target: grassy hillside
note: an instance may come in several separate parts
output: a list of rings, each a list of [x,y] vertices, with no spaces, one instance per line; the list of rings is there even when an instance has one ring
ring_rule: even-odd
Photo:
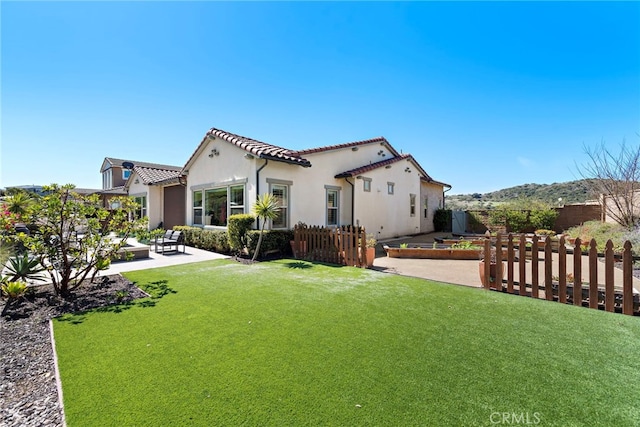
[[[478,193],[461,195],[455,195],[447,196],[446,201],[447,208],[457,209],[489,208],[494,207],[502,203],[512,201],[521,198],[531,199],[545,202],[552,205],[578,203],[582,203],[594,197],[589,192],[589,187],[588,180],[578,180],[563,183],[543,184],[525,184],[496,191],[482,194]]]

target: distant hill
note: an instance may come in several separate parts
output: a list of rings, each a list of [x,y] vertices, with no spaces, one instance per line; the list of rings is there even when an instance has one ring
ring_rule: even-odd
[[[578,180],[563,183],[543,184],[525,184],[496,191],[482,194],[478,193],[461,195],[446,196],[446,207],[452,209],[463,209],[486,208],[494,207],[502,203],[512,201],[521,198],[531,199],[548,203],[554,206],[561,204],[583,203],[588,200],[593,199],[593,195],[589,193],[589,187],[588,180]]]

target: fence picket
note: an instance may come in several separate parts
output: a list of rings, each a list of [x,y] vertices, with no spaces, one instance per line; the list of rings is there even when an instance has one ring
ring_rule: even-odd
[[[519,277],[518,281],[519,285],[519,295],[526,295],[526,238],[524,234],[521,233],[519,243]]]
[[[582,279],[581,246],[581,241],[578,237],[575,240],[575,245],[573,251],[573,261],[574,263],[573,268],[574,272],[573,299],[573,304],[582,306]]]
[[[534,299],[539,297],[539,273],[538,250],[538,236],[534,236],[532,239],[531,251],[532,257],[532,272],[531,295]]]
[[[589,308],[598,308],[598,276],[597,271],[598,257],[597,244],[594,238],[590,241],[589,258]]]
[[[615,300],[614,279],[614,261],[613,242],[609,239],[606,244],[605,251],[605,310],[610,312],[614,311]]]
[[[634,299],[632,282],[633,274],[633,259],[631,249],[631,243],[627,240],[624,245],[623,258],[623,306],[622,308],[623,314],[633,315],[634,305]]]
[[[507,291],[509,293],[514,293],[514,261],[515,253],[514,255],[513,235],[509,232],[508,237],[507,249],[508,265]]]
[[[502,242],[502,238],[501,233],[498,232],[496,236],[496,275],[495,286],[496,290],[502,291],[504,273],[503,271]]]
[[[559,302],[563,303],[567,303],[567,284],[566,255],[567,253],[565,244],[566,244],[564,235],[560,237],[558,249],[559,263],[559,279],[558,288]]]
[[[551,301],[554,299],[553,296],[552,268],[553,267],[552,250],[551,243],[550,239],[546,239],[545,243],[544,252],[545,256],[544,261],[544,267],[545,273],[544,280],[545,296],[547,300]]]

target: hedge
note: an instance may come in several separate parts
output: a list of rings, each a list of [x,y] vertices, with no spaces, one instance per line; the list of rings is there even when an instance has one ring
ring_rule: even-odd
[[[213,230],[190,226],[176,226],[172,229],[184,232],[185,238],[185,244],[197,248],[216,252],[224,254],[231,254],[227,231],[225,230]]]

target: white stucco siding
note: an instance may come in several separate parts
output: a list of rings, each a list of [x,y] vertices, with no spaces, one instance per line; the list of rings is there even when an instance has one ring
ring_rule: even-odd
[[[360,179],[355,179],[355,221],[366,228],[367,233],[373,234],[380,239],[418,233],[420,229],[419,202],[420,192],[419,177],[417,171],[411,162],[400,162],[392,164],[390,168],[381,168],[362,174]],[[416,195],[416,211],[412,217],[410,210],[410,194]],[[371,192],[365,192],[363,181],[371,179]],[[389,194],[389,183],[393,183],[393,194]],[[405,172],[405,168],[409,168],[410,172]]]
[[[185,216],[187,224],[193,225],[193,191],[226,186],[236,183],[245,185],[245,212],[250,213],[251,203],[256,198],[255,185],[255,175],[256,161],[260,166],[264,161],[245,157],[246,151],[224,141],[209,141],[200,154],[189,167],[187,174],[186,209]],[[215,149],[217,154],[211,152]]]
[[[334,176],[340,173],[367,165],[368,164],[390,159],[394,157],[388,149],[383,145],[379,143],[373,143],[354,147],[358,149],[354,152],[351,147],[314,153],[304,155],[312,164],[312,169],[322,169],[327,175]]]
[[[443,206],[443,185],[425,182],[421,182],[421,193],[419,203],[420,203],[419,208],[421,219],[421,233],[433,232],[435,230],[433,222],[435,211]],[[425,215],[425,209],[426,211],[426,218]]]
[[[149,229],[155,229],[163,219],[163,192],[161,187],[145,185],[137,174],[133,172],[130,178],[132,180],[129,185],[129,189],[128,193],[130,197],[137,197],[146,196],[146,213],[149,220],[148,225]]]

